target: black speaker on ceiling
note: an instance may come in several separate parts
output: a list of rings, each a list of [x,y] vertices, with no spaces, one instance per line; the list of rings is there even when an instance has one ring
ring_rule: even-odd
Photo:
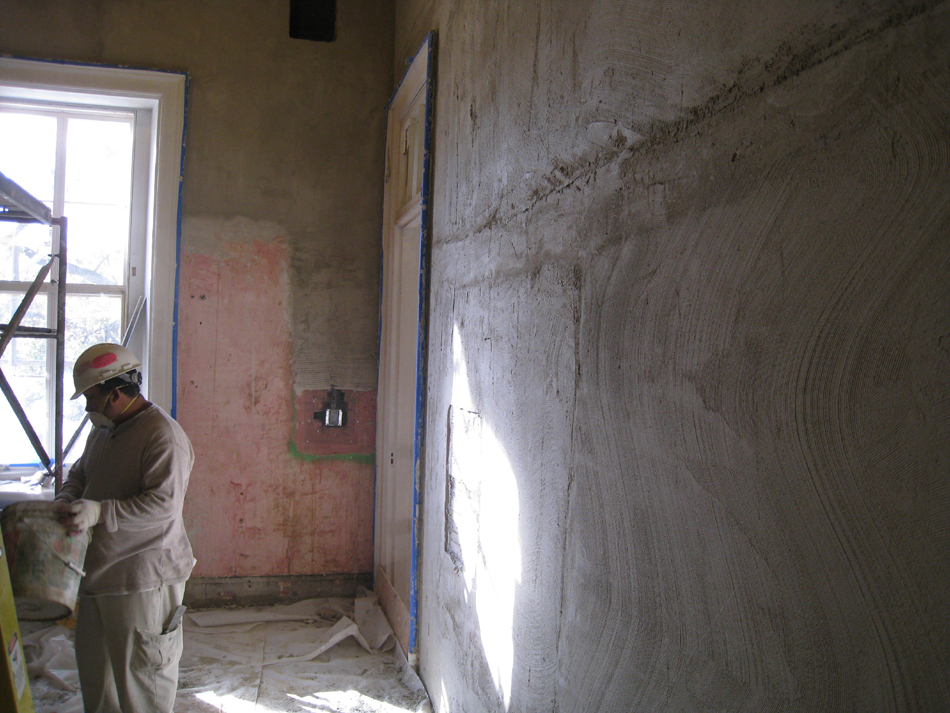
[[[323,42],[331,42],[335,40],[336,0],[290,0],[290,37],[296,39],[302,39]]]

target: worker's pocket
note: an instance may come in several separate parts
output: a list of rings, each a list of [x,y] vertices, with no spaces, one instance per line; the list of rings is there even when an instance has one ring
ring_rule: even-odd
[[[177,664],[181,657],[183,644],[182,627],[180,623],[176,628],[170,631],[161,633],[152,633],[136,628],[135,637],[137,645],[131,661],[132,668],[139,671],[158,671]]]

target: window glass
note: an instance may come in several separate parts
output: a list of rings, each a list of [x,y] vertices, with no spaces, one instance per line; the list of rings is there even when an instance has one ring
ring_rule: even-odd
[[[94,344],[104,342],[119,343],[122,337],[122,313],[123,299],[121,295],[71,294],[67,296],[66,309],[65,358],[68,368],[68,385],[71,385],[71,366],[84,350]]]
[[[2,111],[0,115],[0,137],[4,137],[0,144],[0,171],[17,183],[36,198],[51,206],[53,198],[57,125],[56,117],[9,111]]]
[[[68,295],[66,309],[65,381],[63,438],[65,447],[79,426],[85,413],[85,399],[69,400],[73,394],[72,367],[79,355],[90,345],[103,342],[119,343],[121,339],[121,327],[123,299],[121,295]],[[90,429],[88,423],[83,433],[70,452],[68,462],[77,459],[82,452]]]
[[[49,453],[49,442],[47,410],[47,350],[52,347],[46,339],[16,338],[8,344],[0,361],[4,373],[33,427]],[[3,433],[3,465],[38,463],[38,457],[11,407],[5,398],[0,398],[0,427]],[[25,326],[44,327],[47,322],[47,304],[45,295],[37,294],[21,324]],[[20,304],[23,295],[8,293],[0,293],[0,314],[11,315]]]
[[[129,236],[129,219],[132,173],[132,127],[130,118],[123,121],[100,119],[69,118],[68,122],[65,203],[64,214],[69,219],[68,281],[72,283],[103,284],[117,285],[124,282]]]
[[[56,142],[56,118],[46,116],[0,111],[0,171],[35,197],[52,207],[53,198]],[[49,261],[50,245],[50,230],[47,226],[0,222],[0,280],[33,281],[40,266]]]
[[[51,231],[48,226],[33,224],[23,224],[11,222],[0,222],[0,280],[32,282],[42,266],[49,262],[51,250]],[[6,315],[2,315],[0,319],[5,319]],[[47,276],[46,283],[51,279]]]
[[[67,281],[71,284],[120,285],[125,282],[129,221],[128,206],[74,203],[66,202],[64,213],[68,220]]]

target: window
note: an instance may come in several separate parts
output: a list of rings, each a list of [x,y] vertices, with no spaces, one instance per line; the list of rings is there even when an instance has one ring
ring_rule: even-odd
[[[63,438],[69,439],[83,415],[83,402],[67,400],[72,393],[71,364],[84,348],[99,341],[120,341],[136,305],[143,299],[145,305],[129,346],[142,358],[147,398],[174,413],[174,313],[177,272],[179,189],[183,127],[185,77],[179,74],[0,59],[0,170],[50,207],[55,215],[68,217],[66,336],[66,408]],[[52,453],[54,387],[52,341],[20,338],[12,341],[3,356],[3,367],[48,452]],[[51,251],[55,232],[44,226],[0,223],[0,322],[6,322]],[[0,447],[0,463],[36,463],[36,456],[4,398],[0,402],[0,426],[7,435]],[[31,326],[55,326],[55,306],[48,279],[23,324]],[[82,450],[80,441],[65,460],[74,460]]]
[[[66,215],[69,219],[67,272],[66,359],[69,367],[86,346],[101,341],[122,341],[130,299],[134,303],[141,294],[143,267],[141,259],[144,236],[139,231],[130,234],[133,167],[134,111],[78,110],[62,106],[0,100],[0,164],[4,173],[52,209],[54,216]],[[3,356],[4,369],[41,440],[52,442],[55,390],[54,350],[49,339],[13,339]],[[35,224],[0,223],[0,315],[11,315],[37,273],[54,249],[51,229]],[[3,459],[12,464],[32,463],[36,456],[7,402],[0,402],[0,427],[6,435]],[[56,327],[55,300],[50,298],[51,286],[49,277],[26,319],[30,326]],[[82,422],[83,403],[75,401],[66,404],[64,432],[68,438]]]

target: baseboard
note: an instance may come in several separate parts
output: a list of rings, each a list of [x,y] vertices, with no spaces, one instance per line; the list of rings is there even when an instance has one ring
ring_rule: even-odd
[[[264,606],[298,601],[312,598],[331,597],[354,598],[359,588],[373,589],[373,573],[351,574],[240,577],[216,578],[192,578],[187,582],[184,598],[184,605],[192,609],[230,606]]]

